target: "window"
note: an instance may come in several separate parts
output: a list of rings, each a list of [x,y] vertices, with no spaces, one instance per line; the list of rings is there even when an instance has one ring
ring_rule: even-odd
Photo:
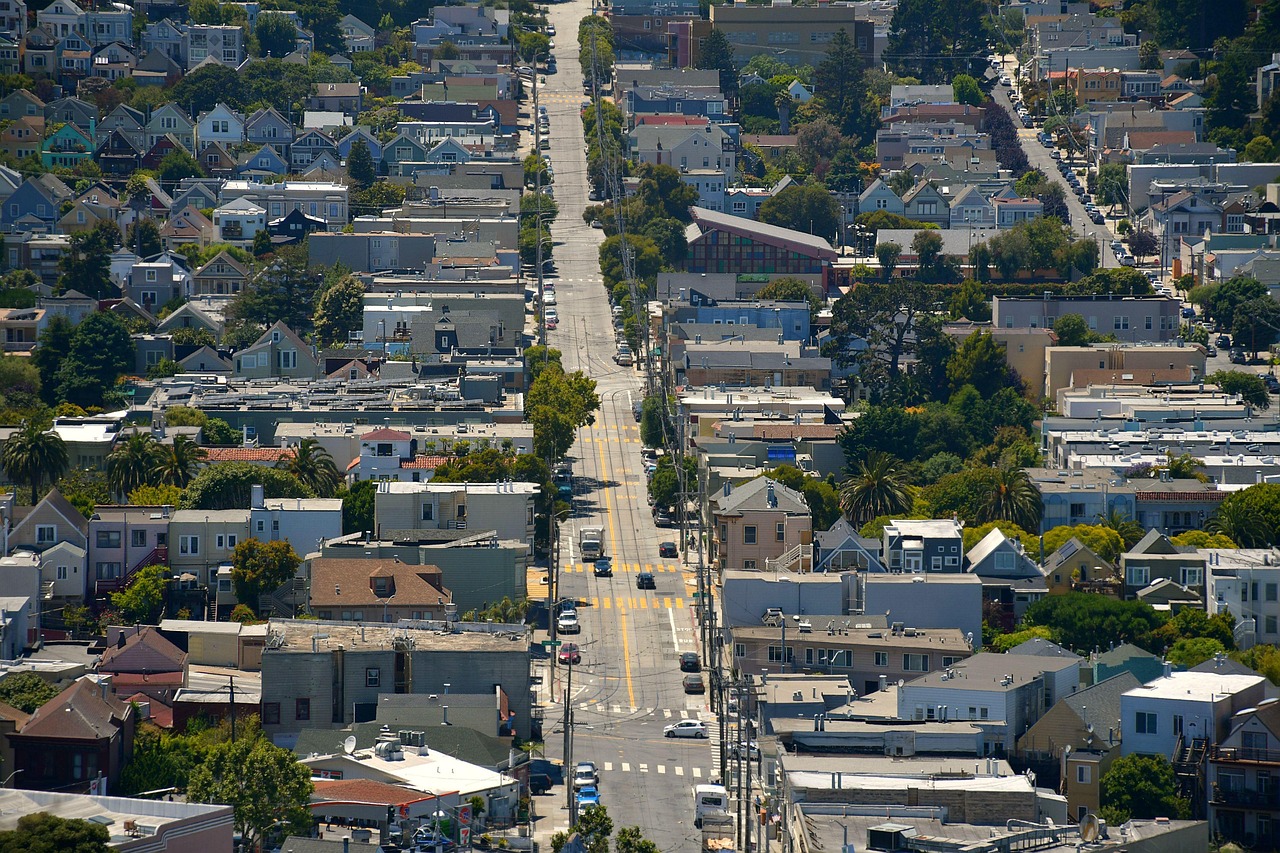
[[[57,566],[57,580],[66,580],[68,577],[68,566]]]
[[[1114,330],[1129,330],[1129,318],[1126,316],[1116,315],[1114,318]]]
[[[753,545],[757,544],[757,528],[753,525],[746,525],[744,528],[744,544],[749,545]]]
[[[1157,714],[1150,712],[1136,712],[1135,717],[1135,731],[1139,734],[1148,734],[1153,735],[1158,734]]]
[[[888,654],[887,652],[874,652],[874,665],[878,667],[886,667],[889,665]]]
[[[1271,602],[1277,601],[1277,595],[1278,587],[1277,583],[1267,583],[1264,588],[1265,590],[1265,600]]]
[[[280,722],[280,702],[265,702],[262,707],[262,721],[264,725],[278,725]]]
[[[122,564],[118,562],[97,562],[95,566],[96,575],[97,579],[112,579],[120,577]]]
[[[295,719],[298,721],[310,721],[310,698],[298,698],[295,704]]]
[[[297,350],[283,350],[279,352],[279,367],[282,369],[296,369],[297,365]]]
[[[1203,568],[1199,567],[1183,567],[1181,571],[1181,585],[1189,587],[1202,585],[1203,581]]]
[[[769,662],[781,662],[790,663],[794,662],[794,649],[791,647],[785,647],[785,662],[783,659],[783,646],[768,646],[768,658]]]
[[[903,670],[910,672],[923,672],[928,670],[928,660],[929,656],[926,654],[914,654],[908,653],[903,655]]]
[[[200,539],[198,535],[183,535],[179,537],[179,553],[183,555],[190,555],[195,556],[200,554]]]
[[[376,667],[370,667],[366,669],[365,681],[366,679],[366,687],[376,688],[380,686],[380,668]]]
[[[1141,587],[1145,587],[1149,584],[1150,572],[1149,567],[1143,566],[1130,566],[1127,570],[1127,574],[1126,583],[1130,586]]]
[[[146,546],[147,542],[147,530],[131,530],[131,546],[135,548],[141,548]]]
[[[1275,634],[1277,631],[1277,617],[1274,615],[1269,615],[1265,617],[1264,624],[1264,629],[1267,634]]]
[[[119,548],[121,544],[121,535],[120,531],[97,531],[96,536],[96,545],[100,548]]]
[[[757,560],[744,560],[743,566],[744,570],[757,570]]]
[[[785,542],[785,523],[780,522],[776,524],[776,541],[781,542]]]
[[[1146,316],[1144,319],[1144,328],[1147,330],[1153,330],[1153,316]]]
[[[1079,784],[1090,784],[1091,778],[1091,768],[1086,765],[1077,765],[1076,770],[1076,782]]]

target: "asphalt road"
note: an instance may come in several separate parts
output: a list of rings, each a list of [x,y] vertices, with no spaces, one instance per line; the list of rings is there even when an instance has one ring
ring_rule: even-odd
[[[579,20],[592,11],[588,0],[549,6],[558,71],[548,75],[538,99],[549,115],[554,194],[561,212],[551,228],[556,272],[545,280],[555,285],[560,325],[548,333],[549,345],[561,350],[566,370],[581,369],[597,381],[602,405],[595,424],[581,430],[570,454],[576,487],[571,515],[561,524],[560,594],[578,600],[582,634],[561,638],[580,645],[583,661],[573,668],[571,691],[565,666],[545,673],[544,694],[547,699],[543,730],[548,757],[567,759],[563,745],[566,692],[573,715],[572,761],[594,760],[601,772],[600,796],[617,828],[635,825],[663,851],[696,850],[699,842],[693,826],[691,785],[719,774],[712,760],[716,726],[708,740],[665,739],[661,729],[685,716],[712,721],[705,696],[687,696],[682,689],[678,653],[698,650],[693,621],[693,573],[686,573],[678,560],[658,558],[658,542],[678,539],[678,531],[656,528],[647,502],[638,427],[631,407],[643,396],[644,376],[638,369],[619,367],[611,360],[616,350],[609,302],[600,277],[598,249],[604,234],[581,220],[589,189],[579,108],[584,99],[576,36]],[[615,558],[613,578],[596,578],[577,552],[578,533],[583,526],[602,526],[606,551]],[[566,788],[557,787],[537,801],[537,811],[555,825],[568,823]],[[636,590],[636,574],[642,570],[655,572],[657,590]]]

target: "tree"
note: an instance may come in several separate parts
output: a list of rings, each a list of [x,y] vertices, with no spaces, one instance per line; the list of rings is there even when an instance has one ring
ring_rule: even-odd
[[[1144,70],[1158,70],[1162,68],[1162,63],[1160,54],[1161,50],[1159,43],[1148,38],[1139,45],[1139,57],[1140,67]]]
[[[0,850],[4,853],[107,853],[113,848],[109,846],[110,834],[106,827],[100,824],[77,818],[62,818],[47,812],[38,812],[18,817],[16,829],[0,831]]]
[[[157,446],[153,472],[155,483],[162,486],[172,486],[180,489],[188,486],[196,474],[198,466],[207,459],[207,452],[188,437],[184,435],[177,435],[171,444]]]
[[[35,672],[29,671],[10,675],[0,682],[0,701],[25,713],[30,714],[47,702],[59,694],[59,690]]]
[[[1150,634],[1162,624],[1162,618],[1150,605],[1139,601],[1123,601],[1089,593],[1072,592],[1061,595],[1049,596],[1031,604],[1024,617],[1024,626],[1041,625],[1051,628],[1055,642],[1068,648],[1085,652],[1097,649],[1105,649],[1122,642],[1146,643]]]
[[[1105,816],[1117,826],[1130,818],[1185,817],[1190,816],[1190,805],[1177,796],[1177,787],[1173,767],[1164,755],[1132,754],[1118,757],[1101,780],[1101,799]]]
[[[729,97],[737,92],[738,81],[733,49],[722,30],[712,27],[698,48],[696,68],[704,70],[715,70],[719,72],[719,84],[721,92]]]
[[[593,424],[600,405],[600,399],[596,392],[596,383],[580,371],[568,374],[552,365],[544,368],[532,384],[526,397],[527,418],[534,426],[535,455],[543,459],[558,460],[572,446],[575,430],[583,426]]]
[[[191,23],[205,25],[223,25],[223,17],[220,3],[216,0],[191,0],[188,10],[188,16]]]
[[[121,318],[111,312],[100,311],[89,315],[76,327],[71,339],[67,356],[60,364],[56,378],[59,398],[83,406],[101,405],[120,375],[131,369],[134,363],[135,350],[130,331]]]
[[[1223,534],[1197,530],[1191,530],[1171,537],[1172,544],[1183,547],[1214,549],[1235,549],[1239,547],[1231,538]]]
[[[1080,314],[1071,313],[1060,315],[1054,322],[1053,331],[1057,339],[1057,346],[1072,347],[1085,346],[1098,340],[1100,336],[1090,329],[1084,317]]]
[[[59,401],[56,393],[56,378],[62,363],[70,352],[71,342],[75,328],[66,318],[60,315],[55,315],[49,319],[44,329],[39,333],[37,344],[32,353],[31,360],[39,371],[42,392],[48,402],[55,403]]]
[[[161,614],[164,608],[170,570],[162,565],[146,566],[134,573],[125,589],[111,594],[112,606],[127,624],[154,624]]]
[[[1269,294],[1266,287],[1253,278],[1245,276],[1235,276],[1227,281],[1199,293],[1193,291],[1192,296],[1201,298],[1208,314],[1226,328],[1233,328],[1236,312],[1242,305],[1257,299],[1266,298]]]
[[[301,259],[291,256],[277,254],[268,265],[253,278],[251,285],[240,292],[230,305],[228,313],[234,318],[265,328],[281,320],[295,333],[303,334],[311,330],[314,312],[315,294],[319,283],[316,276],[309,273]]]
[[[376,483],[371,480],[364,480],[353,484],[342,497],[343,534],[373,532],[374,514],[374,498],[376,491]]]
[[[1137,228],[1128,235],[1127,240],[1130,249],[1139,261],[1156,253],[1159,247],[1157,239],[1151,232]]]
[[[1098,170],[1097,185],[1097,195],[1098,203],[1112,206],[1124,204],[1127,194],[1127,172],[1125,166],[1119,163],[1106,163]]]
[[[902,248],[900,244],[893,242],[880,242],[875,247],[875,253],[882,270],[886,282],[890,281],[902,252]]]
[[[182,496],[182,489],[173,485],[141,486],[128,494],[128,504],[135,506],[176,506],[180,503]]]
[[[609,839],[613,829],[613,824],[607,813],[605,807],[597,805],[588,807],[579,812],[578,821],[573,827],[583,844],[587,853],[609,853]]]
[[[204,172],[199,162],[190,154],[184,151],[175,149],[171,151],[162,158],[158,166],[158,179],[166,185],[176,184],[184,178],[204,176]]]
[[[659,848],[651,841],[643,837],[638,826],[620,828],[615,837],[615,853],[659,853]]]
[[[952,79],[953,95],[956,103],[977,106],[981,106],[986,99],[975,78],[967,74],[958,74]]]
[[[314,497],[314,493],[289,473],[242,462],[227,462],[210,465],[200,471],[187,487],[183,497],[182,508],[191,509],[241,509],[249,506],[252,485],[263,485],[266,498],[291,498]]]
[[[1039,491],[1025,470],[1009,466],[1002,466],[996,469],[991,489],[987,494],[983,516],[987,521],[1000,520],[1010,521],[1027,530],[1038,528],[1043,506]]]
[[[280,540],[264,542],[252,537],[237,544],[232,557],[232,583],[238,600],[256,610],[261,593],[272,591],[292,579],[301,561],[288,541]]]
[[[886,453],[877,451],[871,453],[854,468],[850,477],[842,484],[840,492],[840,506],[851,522],[860,525],[880,515],[895,515],[909,511],[913,503],[913,497],[907,487],[901,460]]]
[[[839,226],[842,211],[839,204],[828,190],[820,184],[791,185],[763,203],[758,212],[758,219],[764,223],[812,234],[828,240],[833,239]]]
[[[329,452],[315,438],[304,438],[296,445],[292,458],[282,459],[277,467],[291,474],[302,484],[320,497],[330,497],[337,491],[342,479],[341,475]]]
[[[155,469],[159,459],[160,445],[149,432],[134,431],[123,438],[106,458],[106,470],[108,486],[114,494],[123,497],[140,486],[151,485],[155,482]]]
[[[263,56],[282,58],[293,52],[296,46],[297,36],[296,28],[290,19],[284,15],[276,12],[263,12],[258,16],[254,31]]]
[[[1106,515],[1097,517],[1099,524],[1116,532],[1122,539],[1126,549],[1133,547],[1145,534],[1144,528],[1135,520],[1126,515],[1122,510],[1112,507]]]
[[[834,34],[824,57],[814,70],[813,77],[815,95],[821,99],[822,105],[844,135],[866,141],[875,123],[865,107],[866,99],[865,65],[846,29],[842,27]]]
[[[820,118],[802,125],[796,132],[796,149],[801,160],[811,172],[832,159],[845,141],[840,129],[825,118]]]
[[[641,440],[646,446],[655,448],[667,446],[669,436],[674,436],[669,417],[666,410],[666,401],[661,395],[652,395],[645,398],[641,406],[640,431]]]
[[[281,822],[285,825],[284,835],[310,833],[312,822],[308,806],[314,787],[310,778],[310,769],[297,761],[291,751],[277,747],[262,737],[219,744],[211,749],[205,761],[192,772],[187,794],[188,802],[227,804],[233,807],[236,830],[251,849],[256,849],[268,831]]]
[[[46,476],[55,481],[68,467],[69,461],[65,444],[57,433],[46,429],[46,424],[28,418],[7,440],[0,455],[0,461],[10,479],[15,482],[31,484],[31,505],[38,503],[38,487]]]
[[[982,397],[989,398],[1001,389],[1007,387],[1016,387],[1021,384],[1007,364],[1004,347],[988,332],[974,332],[964,339],[946,364],[946,375],[953,393],[968,385],[974,387]]]
[[[1268,136],[1258,135],[1252,138],[1245,147],[1243,159],[1248,162],[1274,162],[1276,155],[1276,147]]]
[[[40,400],[41,380],[39,370],[31,363],[31,359],[12,356],[0,356],[0,408],[23,409],[40,408]]]
[[[203,436],[206,443],[216,446],[231,446],[240,443],[242,439],[242,432],[231,427],[223,418],[209,418],[203,429]]]
[[[361,328],[363,321],[363,305],[366,289],[364,283],[358,278],[348,275],[321,292],[316,302],[315,318],[315,335],[324,346],[345,345],[351,332]]]
[[[1280,541],[1280,484],[1260,483],[1231,494],[1219,504],[1218,508],[1205,524],[1209,532],[1226,535],[1243,548],[1267,547]]]
[[[1280,332],[1280,305],[1270,295],[1253,299],[1243,303],[1236,308],[1231,328],[1234,345],[1238,347],[1247,346],[1250,354],[1265,350],[1275,343]]]
[[[148,258],[163,252],[163,247],[158,226],[152,218],[146,216],[130,227],[128,237],[127,244],[132,246],[136,254],[142,258]]]
[[[252,254],[255,258],[261,258],[271,253],[273,248],[271,240],[271,236],[268,230],[263,229],[256,232],[253,237],[250,250]]]
[[[900,73],[917,77],[927,83],[939,82],[953,77],[957,72],[974,70],[973,58],[986,55],[986,28],[987,8],[977,0],[944,3],[939,0],[906,0],[898,4],[890,23],[885,58],[891,68]]]
[[[807,282],[799,278],[783,276],[775,279],[756,292],[756,298],[763,300],[774,300],[784,302],[805,302],[809,305],[811,318],[823,308],[823,300],[814,293],[812,286]]]
[[[89,231],[75,233],[70,236],[68,249],[58,260],[59,275],[58,288],[61,292],[76,290],[96,299],[110,298],[117,291],[110,279],[109,257],[120,243],[120,230],[113,222],[102,222]]]
[[[348,153],[347,170],[348,175],[357,187],[363,189],[373,184],[377,177],[376,170],[372,155],[367,143],[363,137],[358,137],[352,144]]]
[[[1111,529],[1097,525],[1060,525],[1045,532],[1043,538],[1043,555],[1046,559],[1070,539],[1074,537],[1104,560],[1114,564],[1125,549],[1125,544],[1119,533]]]

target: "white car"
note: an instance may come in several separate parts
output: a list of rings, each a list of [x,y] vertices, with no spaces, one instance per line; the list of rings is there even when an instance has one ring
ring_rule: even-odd
[[[581,627],[576,612],[562,613],[557,620],[557,632],[567,634],[576,634],[581,632]]]
[[[691,738],[704,738],[708,737],[706,724],[699,720],[686,719],[674,724],[666,726],[663,731],[665,737],[670,738],[680,737]]]
[[[544,304],[548,306],[552,306],[556,305],[556,301],[555,292],[553,291],[545,291],[544,300]]]
[[[573,780],[573,787],[576,789],[589,786],[598,786],[599,781],[599,777],[596,766],[593,762],[581,762],[576,765]]]

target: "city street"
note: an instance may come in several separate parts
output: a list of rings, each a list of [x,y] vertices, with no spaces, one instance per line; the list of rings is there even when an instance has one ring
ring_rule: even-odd
[[[601,774],[600,798],[617,827],[636,825],[663,851],[696,849],[699,840],[693,825],[691,785],[719,775],[713,764],[714,728],[710,739],[666,739],[662,728],[684,717],[712,720],[705,696],[684,694],[678,653],[698,650],[693,618],[692,572],[685,573],[679,559],[659,559],[658,542],[678,539],[678,530],[656,528],[649,509],[633,405],[643,398],[644,376],[638,369],[617,366],[610,306],[600,278],[598,249],[604,235],[581,220],[589,189],[579,108],[584,99],[576,36],[580,19],[591,12],[589,1],[549,6],[549,21],[554,24],[557,67],[539,93],[539,103],[548,110],[555,197],[561,211],[551,230],[556,271],[545,280],[555,286],[560,325],[547,333],[549,345],[562,351],[565,370],[581,369],[597,381],[602,406],[594,425],[581,430],[571,453],[575,491],[572,512],[560,525],[560,597],[577,600],[582,632],[560,638],[580,645],[583,661],[574,667],[570,696],[574,734],[571,759],[564,754],[565,694],[571,684],[565,666],[544,669],[544,739],[548,756],[571,762],[594,760]],[[605,551],[615,560],[613,577],[596,577],[577,552],[578,534],[583,526],[601,526]],[[568,823],[566,787],[537,798],[537,811],[557,829]],[[656,576],[656,590],[637,590],[636,575],[649,570]]]

